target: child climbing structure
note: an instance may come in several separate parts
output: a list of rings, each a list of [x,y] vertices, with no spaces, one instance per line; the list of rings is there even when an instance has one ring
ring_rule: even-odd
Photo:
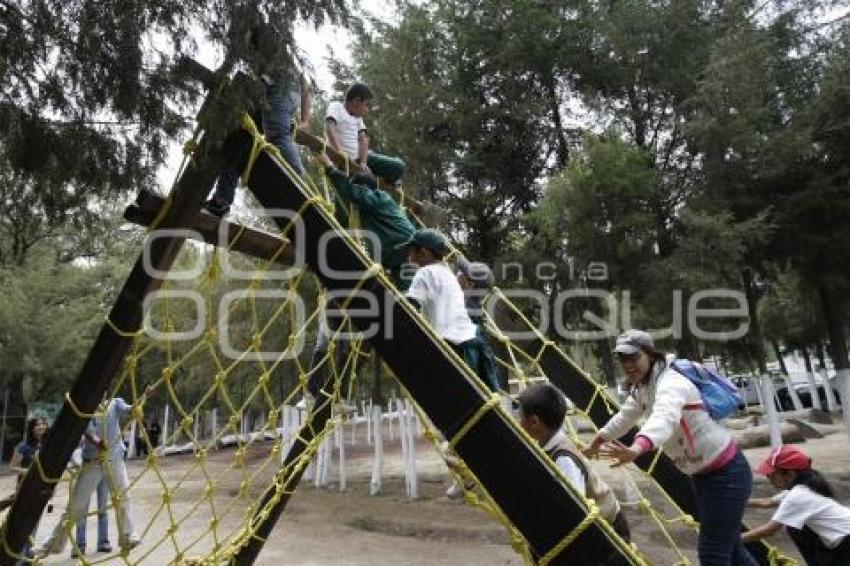
[[[308,375],[298,360],[282,355],[264,361],[260,355],[267,327],[284,323],[296,310],[296,298],[309,277],[315,277],[327,293],[336,293],[347,325],[360,332],[377,330],[365,340],[382,358],[424,414],[464,462],[513,536],[515,545],[529,561],[543,564],[592,563],[602,548],[617,552],[625,565],[651,563],[651,559],[620,540],[595,507],[577,493],[540,449],[527,437],[501,403],[422,319],[358,242],[335,220],[326,194],[292,172],[262,138],[248,119],[228,138],[221,149],[200,133],[188,148],[187,165],[173,191],[162,203],[134,208],[152,228],[149,249],[139,257],[61,411],[38,460],[25,479],[3,527],[2,563],[15,563],[72,452],[105,391],[126,387],[140,399],[147,387],[167,393],[182,415],[181,427],[188,435],[194,418],[212,397],[224,397],[231,411],[230,427],[235,427],[248,402],[266,403],[270,412],[268,429],[276,431],[279,406],[301,396]],[[255,560],[319,444],[344,418],[333,410],[340,397],[341,375],[355,367],[362,344],[356,338],[341,368],[328,356],[332,377],[325,400],[319,400],[300,432],[291,439],[277,439],[269,457],[259,465],[245,463],[252,445],[239,446],[232,467],[245,477],[232,505],[219,506],[216,481],[207,478],[203,497],[182,515],[171,512],[176,485],[164,483],[163,513],[151,522],[146,535],[174,548],[173,562],[190,561],[200,554],[204,562],[248,564]],[[266,320],[253,320],[244,354],[229,362],[216,352],[208,353],[219,327],[210,323],[196,344],[176,354],[171,348],[159,362],[163,369],[152,383],[140,383],[139,370],[153,347],[143,328],[145,298],[170,285],[167,275],[188,236],[261,257],[263,271],[289,260],[308,266],[284,282],[277,307]],[[540,336],[524,344],[501,341],[509,357],[522,357],[537,366],[599,425],[608,418],[614,403],[551,342]],[[273,217],[280,234],[251,232],[227,222],[214,228],[199,210],[224,163],[235,164],[244,174],[245,183],[266,211],[288,211]],[[690,507],[682,477],[659,451],[639,462],[673,498],[686,516]],[[180,404],[181,371],[199,363],[197,356],[210,356],[219,370],[210,375],[208,390],[191,404]],[[180,525],[198,511],[212,513],[208,533],[211,545],[181,539]],[[247,375],[248,369],[254,372],[251,392],[241,403],[235,402],[228,388],[235,376]],[[266,291],[260,277],[253,280],[244,299],[246,319],[257,318],[254,300]],[[298,385],[277,393],[269,382],[284,367],[297,373]],[[247,510],[236,529],[222,530],[224,516],[247,502]],[[270,475],[260,501],[250,498],[249,488],[260,480],[263,469]],[[141,563],[147,555],[143,546],[121,553],[126,562]],[[152,454],[145,472],[159,475],[164,464]],[[198,120],[202,128],[216,97],[211,95]],[[303,335],[303,328],[292,324],[287,327],[294,344]],[[765,564],[777,558],[766,546],[758,558]],[[320,315],[317,307],[306,318],[306,325],[315,324]],[[204,475],[204,450],[198,456],[198,473]],[[201,279],[215,276],[212,266]]]

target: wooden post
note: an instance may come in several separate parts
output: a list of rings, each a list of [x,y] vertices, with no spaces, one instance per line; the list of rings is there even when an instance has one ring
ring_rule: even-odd
[[[201,447],[200,420],[201,415],[200,410],[195,416],[193,420],[193,436],[192,440],[193,448],[193,453],[197,454]]]
[[[373,462],[372,477],[370,483],[370,495],[374,496],[381,492],[381,487],[383,467],[383,446],[382,423],[382,413],[380,405],[374,405],[370,417],[372,421],[373,441],[375,449]]]
[[[170,412],[170,408],[168,404],[166,404],[164,410],[164,416],[162,430],[160,445],[163,447],[167,446],[169,432]]]
[[[372,446],[374,441],[373,434],[373,417],[372,402],[370,398],[368,405],[368,407],[364,400],[364,415],[366,415],[367,431],[367,445]]]
[[[409,470],[408,487],[408,497],[412,499],[418,498],[418,473],[416,461],[416,447],[414,435],[415,423],[414,425],[415,413],[410,400],[402,399],[402,405],[404,408],[404,419],[406,423],[405,429],[407,438],[408,454],[408,462],[407,469]]]
[[[136,435],[137,423],[135,420],[131,420],[129,430],[129,437],[127,451],[127,458],[132,459],[136,457],[136,453],[137,449],[136,444]]]
[[[216,406],[211,411],[211,437],[213,441],[212,447],[214,447],[218,444],[216,440],[218,433],[218,411]]]
[[[403,407],[400,406],[396,406],[396,411],[399,416],[398,425],[399,437],[401,445],[401,449],[403,466],[403,474],[405,490],[405,494],[410,498],[410,485],[409,448],[407,429],[407,424],[403,414]],[[389,413],[391,419],[392,412],[391,410]]]
[[[313,469],[313,483],[316,488],[320,487],[324,463],[324,451],[323,449],[324,443],[321,444],[315,452],[313,460],[314,464]]]
[[[332,458],[334,445],[332,437],[328,437],[322,446],[324,453],[324,465],[322,470],[321,487],[327,487],[330,482],[330,473],[332,465]]]
[[[394,441],[393,418],[394,413],[393,412],[395,405],[397,410],[394,397],[389,397],[387,401],[387,421],[389,441],[391,442]]]
[[[337,434],[339,439],[338,445],[339,453],[339,488],[341,492],[345,491],[347,488],[347,480],[346,459],[345,444],[346,446],[344,431],[345,420],[343,421],[337,430]]]

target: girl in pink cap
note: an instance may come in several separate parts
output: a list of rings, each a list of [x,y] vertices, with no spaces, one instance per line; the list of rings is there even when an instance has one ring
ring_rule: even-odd
[[[767,509],[778,508],[770,521],[743,534],[741,539],[745,542],[751,542],[773,535],[784,526],[806,562],[810,566],[850,566],[850,509],[835,501],[833,489],[820,473],[811,467],[811,459],[798,447],[785,445],[771,451],[770,455],[755,469],[757,473],[767,476],[771,484],[782,492],[770,498],[752,498],[749,503],[750,507]]]

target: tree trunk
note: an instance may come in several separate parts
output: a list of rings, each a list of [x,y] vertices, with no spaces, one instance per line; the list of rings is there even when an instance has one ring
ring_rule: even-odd
[[[806,346],[802,346],[801,350],[804,362],[807,379],[810,389],[810,393],[812,401],[812,407],[819,410],[823,410],[823,406],[818,391],[814,372],[813,371],[810,355]]]
[[[824,347],[823,343],[819,343],[815,344],[815,351],[818,358],[819,364],[819,369],[825,372],[826,368],[826,364]]]
[[[821,284],[818,289],[830,343],[830,353],[836,374],[835,379],[835,384],[839,391],[840,401],[843,411],[844,423],[847,429],[848,434],[850,434],[850,388],[850,359],[848,359],[848,351],[840,298],[835,296],[825,284]]]
[[[569,161],[569,147],[563,122],[560,112],[560,100],[558,96],[556,85],[556,79],[553,68],[549,73],[544,75],[543,82],[548,95],[552,117],[555,125],[555,129],[558,142],[557,155],[558,169],[565,168]]]
[[[766,358],[764,347],[763,338],[757,313],[758,293],[752,281],[752,272],[748,269],[742,270],[742,277],[745,293],[747,299],[750,321],[751,330],[749,335],[750,339],[750,347],[756,360],[761,375],[767,375]]]
[[[381,360],[377,353],[373,349],[373,382],[372,395],[373,404],[380,406],[384,404],[381,382],[382,375],[381,368]]]
[[[771,340],[771,345],[774,351],[774,354],[779,364],[781,373],[784,375],[789,375],[787,368],[778,343],[776,340]]]
[[[595,346],[600,362],[600,367],[604,376],[606,385],[610,387],[616,387],[616,376],[612,351],[608,339],[595,342],[594,348]]]
[[[826,325],[830,344],[829,353],[837,373],[841,370],[850,369],[850,359],[848,359],[848,350],[840,301],[825,284],[821,284],[818,288],[822,311]]]
[[[680,358],[698,361],[702,361],[697,342],[693,336],[683,324],[682,332],[682,336],[678,342],[676,355]]]

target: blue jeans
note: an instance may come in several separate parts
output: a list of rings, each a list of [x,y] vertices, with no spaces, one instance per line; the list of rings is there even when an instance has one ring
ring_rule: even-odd
[[[97,544],[98,548],[109,545],[108,518],[109,492],[107,479],[104,476],[97,485],[96,492],[97,503],[98,535],[98,540]],[[87,521],[84,519],[76,524],[76,545],[82,551],[86,548],[87,530],[86,525]]]
[[[298,149],[292,137],[292,121],[300,104],[300,93],[298,89],[285,90],[280,86],[274,83],[266,86],[265,99],[266,103],[262,112],[262,126],[265,137],[268,141],[279,149],[283,157],[295,171],[298,175],[303,175],[304,170]],[[235,191],[241,172],[229,167],[220,174],[217,182],[213,199],[220,204],[232,204],[235,196]]]
[[[743,513],[752,489],[752,471],[745,457],[739,450],[734,458],[723,468],[703,475],[695,474],[692,478],[696,493],[700,526],[698,548],[698,553],[701,566],[758,566],[758,562],[748,552],[741,541],[741,529]]]

